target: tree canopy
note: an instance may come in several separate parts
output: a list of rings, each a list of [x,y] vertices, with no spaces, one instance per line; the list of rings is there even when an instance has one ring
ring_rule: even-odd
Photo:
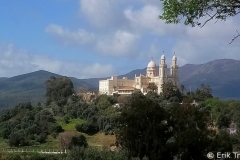
[[[166,23],[178,23],[182,20],[183,20],[185,25],[200,26],[204,26],[208,21],[213,19],[220,20],[225,20],[229,17],[232,17],[240,13],[240,0],[160,0],[163,1],[163,14],[159,16],[160,19],[165,20],[166,20]],[[202,17],[203,21],[200,21]]]
[[[72,95],[73,95],[74,91],[74,87],[72,82],[71,81],[68,77],[62,77],[58,78],[52,77],[50,79],[45,82],[46,88],[46,102],[47,106],[50,102],[55,102],[60,106],[64,105],[66,102],[66,98]]]
[[[172,135],[171,129],[169,131],[169,126],[166,122],[169,118],[169,114],[162,108],[156,103],[145,96],[141,92],[137,92],[132,94],[129,103],[124,109],[119,120],[119,124],[118,128],[119,130],[116,136],[117,138],[117,144],[123,148],[123,149],[127,149],[130,157],[138,157],[142,158],[147,155],[150,159],[171,159],[172,157],[168,149],[167,141]]]

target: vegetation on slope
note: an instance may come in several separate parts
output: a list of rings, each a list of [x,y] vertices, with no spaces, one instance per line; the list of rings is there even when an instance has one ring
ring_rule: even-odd
[[[233,123],[239,126],[240,103],[235,101],[224,101],[212,98],[211,89],[208,85],[202,85],[194,92],[186,92],[183,87],[181,91],[174,87],[172,83],[166,83],[162,86],[164,92],[160,95],[152,91],[145,95],[140,92],[137,92],[129,96],[114,95],[114,96],[101,95],[88,102],[75,95],[72,83],[67,77],[50,78],[46,83],[46,105],[33,106],[29,103],[19,104],[15,108],[2,111],[0,115],[0,134],[3,141],[7,142],[9,146],[19,147],[36,145],[40,148],[53,149],[53,147],[58,147],[64,150],[68,150],[68,154],[63,157],[59,156],[58,159],[72,159],[85,156],[85,159],[106,159],[113,158],[128,159],[131,157],[138,157],[143,160],[146,155],[150,159],[172,159],[177,157],[183,159],[206,159],[206,153],[210,151],[214,152],[221,151],[235,151],[239,150],[240,135],[237,133],[230,135],[227,131],[230,126]],[[100,151],[115,145],[116,145],[119,152]],[[192,102],[197,99],[196,103]]]

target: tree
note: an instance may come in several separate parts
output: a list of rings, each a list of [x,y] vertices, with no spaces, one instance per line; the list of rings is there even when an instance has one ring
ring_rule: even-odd
[[[162,93],[161,93],[165,99],[169,100],[172,99],[172,100],[175,99],[174,101],[178,101],[178,102],[182,101],[182,95],[178,88],[175,86],[174,85],[171,81],[169,81],[165,83],[162,86]]]
[[[97,97],[96,102],[96,104],[99,109],[104,110],[108,108],[108,107],[112,105],[110,101],[110,97],[106,95],[99,95],[101,96]]]
[[[212,91],[211,87],[207,85],[201,84],[201,86],[198,90],[198,87],[194,95],[194,98],[198,101],[204,101],[209,98],[213,98],[212,93],[211,95]]]
[[[181,85],[180,88],[182,94],[184,94],[184,91],[186,91],[186,89],[185,85]]]
[[[173,159],[168,149],[168,145],[166,143],[169,137],[173,136],[172,135],[170,127],[167,123],[169,119],[169,114],[157,103],[144,96],[140,91],[133,93],[127,106],[123,110],[119,119],[119,123],[118,130],[116,134],[117,141],[117,145],[128,151],[129,157],[136,157],[142,158],[147,155],[151,159],[165,160],[169,159]]]
[[[163,10],[164,10],[163,14],[158,17],[161,19],[166,20],[166,23],[178,23],[183,19],[185,24],[187,25],[198,26],[204,26],[208,21],[213,19],[220,20],[225,20],[229,17],[232,17],[240,13],[240,1],[238,0],[188,0],[190,1],[182,0],[160,0],[163,1]],[[209,18],[202,24],[200,21],[201,18],[205,18],[205,17]]]
[[[74,147],[78,147],[76,146],[86,148],[88,147],[88,144],[85,136],[81,134],[82,135],[77,136],[73,136],[70,144],[70,148]]]
[[[214,19],[217,20],[225,20],[229,17],[231,17],[235,16],[240,13],[240,0],[160,0],[163,1],[163,14],[159,16],[159,18],[166,21],[166,23],[178,23],[182,20],[184,20],[184,24],[187,25],[198,26],[202,27],[209,21]],[[233,38],[230,43],[231,44],[234,40],[240,36],[240,34],[237,30],[237,35],[233,37]],[[201,19],[205,19],[202,22]]]
[[[178,158],[178,159],[185,160],[191,159],[202,160],[206,159],[207,150],[211,143],[211,139],[209,138],[211,134],[211,132],[207,127],[208,122],[209,124],[209,120],[210,114],[204,108],[200,110],[196,107],[189,104],[181,104],[183,105],[174,106],[170,112],[173,119],[172,123],[173,127],[173,131],[174,135],[168,142],[172,144],[173,150],[177,153],[175,153]]]
[[[69,120],[71,119],[67,116],[64,117],[64,122],[67,124],[71,122]]]
[[[148,88],[149,90],[154,92],[157,91],[158,88],[155,83],[151,82],[148,84],[147,90]]]
[[[51,77],[50,79],[45,82],[46,88],[46,103],[48,106],[51,102],[55,102],[58,104],[56,105],[62,106],[66,104],[67,100],[68,97],[73,95],[74,93],[74,88],[73,84],[69,78],[67,77],[58,77],[60,78]]]
[[[88,133],[89,134],[95,133],[99,130],[98,129],[94,124],[87,122],[85,123],[84,123],[80,125],[81,124],[76,124],[75,129],[80,132]]]

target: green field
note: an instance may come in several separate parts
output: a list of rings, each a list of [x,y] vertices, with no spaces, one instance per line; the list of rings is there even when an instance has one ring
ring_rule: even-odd
[[[75,130],[76,123],[77,124],[81,124],[85,122],[85,120],[78,118],[76,119],[70,119],[68,124],[65,123],[63,119],[59,119],[58,118],[57,123],[62,126],[62,128],[66,131],[71,131]]]

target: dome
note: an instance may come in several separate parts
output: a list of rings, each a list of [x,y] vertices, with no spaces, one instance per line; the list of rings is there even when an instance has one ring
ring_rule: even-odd
[[[175,55],[174,55],[172,59],[173,60],[175,60],[176,62],[177,58]]]
[[[165,56],[163,55],[162,54],[161,59],[165,59]]]
[[[148,67],[156,67],[156,64],[151,60],[148,64],[147,68]]]

